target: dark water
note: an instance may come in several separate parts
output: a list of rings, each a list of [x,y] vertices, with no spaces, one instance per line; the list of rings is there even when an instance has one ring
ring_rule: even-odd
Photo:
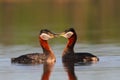
[[[68,63],[62,63],[61,60],[61,54],[63,49],[65,45],[52,45],[52,49],[53,49],[57,59],[56,63],[52,64],[48,64],[32,65],[25,65],[15,64],[11,64],[10,59],[12,57],[16,57],[20,55],[29,53],[34,52],[42,52],[41,48],[32,46],[24,45],[20,45],[8,46],[0,45],[0,80],[43,80],[41,79],[46,80],[48,77],[49,79],[50,80],[119,80],[120,78],[120,45],[116,44],[99,44],[95,45],[81,44],[76,44],[75,49],[76,53],[77,51],[86,52],[90,52],[96,55],[100,58],[100,62],[89,65],[84,65]],[[46,79],[43,78],[45,77]]]

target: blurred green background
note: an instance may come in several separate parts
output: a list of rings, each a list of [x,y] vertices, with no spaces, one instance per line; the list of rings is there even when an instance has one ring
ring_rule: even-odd
[[[119,43],[120,41],[120,0],[0,0],[0,44],[8,45],[19,44],[37,45],[39,43],[38,40],[39,31],[45,28],[49,29],[54,32],[61,32],[70,27],[76,28],[75,29],[78,35],[78,42],[83,43],[90,43],[94,44],[107,43]],[[61,38],[57,38],[59,39],[54,39],[50,42],[52,43],[63,43],[65,39]]]

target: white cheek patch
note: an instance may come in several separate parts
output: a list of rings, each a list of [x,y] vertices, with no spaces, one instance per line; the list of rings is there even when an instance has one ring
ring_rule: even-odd
[[[69,31],[71,32],[67,32],[64,37],[66,38],[70,38],[73,34],[73,32]]]
[[[50,36],[47,34],[43,33],[40,35],[41,39],[46,40],[50,39]]]

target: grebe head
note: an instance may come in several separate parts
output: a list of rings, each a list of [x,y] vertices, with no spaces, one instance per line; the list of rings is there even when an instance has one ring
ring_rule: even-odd
[[[76,35],[76,33],[74,29],[72,28],[70,28],[66,30],[59,35],[62,36],[68,39],[72,37],[74,35]]]
[[[65,52],[69,53],[70,52],[74,52],[74,49],[73,49],[77,39],[77,36],[75,30],[72,28],[68,28],[70,29],[67,29],[63,32],[59,34],[59,35],[64,37],[68,39],[68,41],[64,50],[63,55],[67,53]]]
[[[57,37],[57,34],[54,33],[46,29],[42,29],[40,32],[40,36],[39,37],[43,40],[48,40],[52,38]]]

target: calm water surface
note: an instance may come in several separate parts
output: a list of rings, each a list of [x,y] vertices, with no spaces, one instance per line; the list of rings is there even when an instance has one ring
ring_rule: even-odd
[[[96,55],[100,58],[100,61],[97,63],[89,65],[84,65],[68,63],[62,63],[61,60],[61,54],[63,49],[65,45],[52,45],[52,49],[53,49],[57,59],[56,63],[52,64],[31,65],[25,65],[15,64],[11,64],[10,59],[12,57],[16,57],[23,54],[34,52],[42,52],[42,50],[41,48],[32,46],[24,45],[6,46],[0,45],[0,80],[43,80],[41,79],[45,80],[44,77],[47,78],[49,78],[49,80],[120,80],[120,45],[116,44],[105,44],[93,45],[81,44],[77,44],[75,47],[76,53],[77,51],[86,52],[90,52]],[[70,78],[72,79],[69,79]]]

